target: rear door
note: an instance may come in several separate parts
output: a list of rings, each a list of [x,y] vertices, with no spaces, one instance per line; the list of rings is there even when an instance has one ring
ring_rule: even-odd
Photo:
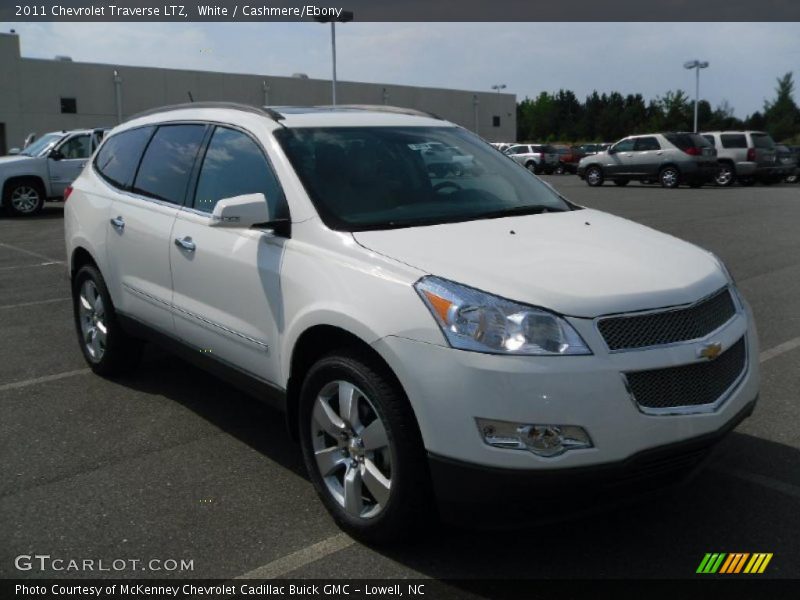
[[[89,133],[82,133],[67,137],[54,147],[47,160],[50,181],[51,195],[55,197],[62,197],[65,190],[78,176],[92,154],[92,141]]]
[[[288,219],[288,211],[281,188],[263,149],[253,136],[241,130],[219,126],[213,131],[200,167],[196,185],[187,206],[178,211],[169,251],[173,278],[176,333],[182,340],[220,360],[267,382],[278,381],[278,335],[284,326],[280,271],[286,240],[267,230],[209,226],[211,214],[218,200],[251,193],[263,193],[271,207],[271,215]]]
[[[144,128],[136,142],[147,144],[131,184],[116,194],[112,205],[107,244],[111,283],[116,293],[114,302],[120,311],[168,334],[175,334],[172,312],[172,279],[169,262],[172,228],[179,209],[184,203],[193,167],[207,129],[206,124],[168,124],[159,126],[153,133],[153,128]],[[97,156],[101,160],[108,142]]]
[[[649,177],[657,177],[662,162],[663,152],[661,145],[657,137],[653,136],[644,136],[635,139],[633,158],[631,164],[631,173],[638,176]]]

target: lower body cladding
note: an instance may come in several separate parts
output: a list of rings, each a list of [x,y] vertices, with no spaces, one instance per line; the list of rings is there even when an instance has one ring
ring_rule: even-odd
[[[590,356],[533,357],[481,354],[390,336],[374,344],[377,350],[389,361],[405,390],[416,413],[428,455],[434,488],[440,504],[476,504],[517,499],[531,506],[554,496],[561,507],[569,497],[577,496],[577,509],[594,505],[601,490],[621,490],[620,486],[644,493],[666,484],[676,483],[694,470],[713,445],[752,412],[759,392],[758,349],[755,331],[741,314],[704,340],[628,352],[597,352]],[[635,373],[663,375],[667,371],[673,379],[652,379],[674,409],[651,409],[652,394],[640,405],[628,380]],[[589,320],[570,319],[593,349],[603,343]],[[686,392],[699,388],[710,391],[714,397],[693,396],[692,406],[683,406],[681,398],[668,398],[677,391]],[[711,341],[721,344],[723,351],[715,360],[698,359],[698,350]],[[523,442],[495,444],[505,423],[505,431],[519,431]],[[681,376],[702,377],[696,383],[673,381]],[[715,370],[727,379],[714,386]],[[686,370],[690,364],[709,371]],[[548,450],[536,450],[541,441]]]

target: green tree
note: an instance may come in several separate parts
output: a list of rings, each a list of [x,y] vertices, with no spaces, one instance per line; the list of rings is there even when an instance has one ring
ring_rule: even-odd
[[[797,134],[800,129],[800,110],[795,102],[793,97],[794,89],[793,73],[789,72],[777,79],[776,98],[772,101],[766,101],[764,107],[764,119],[766,128],[773,138],[779,141],[786,140]]]

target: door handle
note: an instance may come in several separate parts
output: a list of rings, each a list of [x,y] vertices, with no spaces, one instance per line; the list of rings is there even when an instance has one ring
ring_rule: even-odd
[[[116,230],[120,232],[124,230],[125,224],[124,219],[120,216],[110,219],[110,223]]]
[[[174,242],[176,246],[189,252],[194,252],[196,249],[196,244],[192,240],[192,238],[187,236],[183,238],[175,238]]]

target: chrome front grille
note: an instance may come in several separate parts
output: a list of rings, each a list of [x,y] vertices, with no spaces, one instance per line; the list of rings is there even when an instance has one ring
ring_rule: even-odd
[[[640,314],[607,317],[599,319],[598,328],[610,351],[627,350],[700,339],[722,326],[735,315],[737,309],[728,287],[690,306]]]
[[[746,350],[744,336],[721,354],[714,360],[660,369],[631,372],[625,374],[631,395],[644,412],[657,412],[682,407],[696,407],[713,404],[722,398],[738,380],[746,367]]]

